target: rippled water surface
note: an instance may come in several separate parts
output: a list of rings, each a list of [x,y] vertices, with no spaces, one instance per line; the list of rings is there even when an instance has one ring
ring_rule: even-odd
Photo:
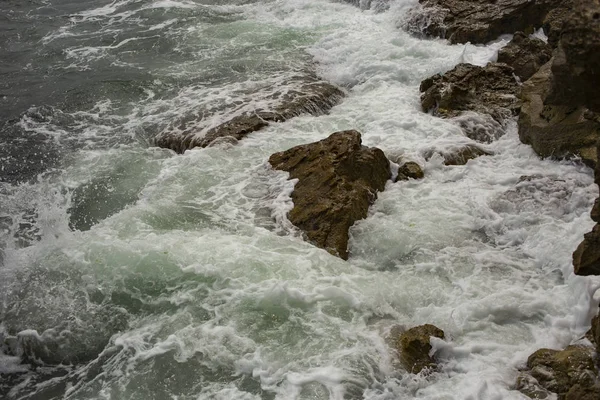
[[[502,138],[484,147],[492,153],[461,166],[445,167],[440,156],[425,160],[423,154],[471,143],[456,125],[420,112],[418,86],[421,80],[463,61],[486,63],[506,40],[480,47],[413,38],[398,28],[412,1],[391,0],[389,6],[366,10],[347,3],[322,0],[161,0],[15,1],[0,2],[0,272],[0,397],[15,399],[523,399],[512,387],[518,369],[537,347],[562,347],[580,338],[587,329],[597,281],[572,275],[571,252],[593,224],[588,215],[596,190],[590,169],[576,163],[541,160],[520,143],[513,123]],[[348,263],[306,243],[286,218],[294,183],[266,163],[271,153],[323,138],[343,128],[362,131],[364,144],[381,148],[393,160],[410,158],[425,166],[425,180],[389,183],[365,219],[352,226]],[[285,90],[292,77],[313,72],[346,90],[348,96],[326,116],[301,116],[254,133],[239,143],[189,151],[182,155],[152,146],[156,134],[192,124],[199,131],[224,120],[231,113],[260,107],[270,92]],[[430,322],[445,330],[449,341],[435,344],[443,356],[440,370],[429,375],[410,375],[400,367],[386,339],[392,326],[410,327]]]

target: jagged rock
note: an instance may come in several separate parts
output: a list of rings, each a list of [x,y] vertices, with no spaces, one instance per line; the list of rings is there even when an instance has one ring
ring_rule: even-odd
[[[548,38],[548,43],[553,49],[557,47],[564,24],[569,15],[572,11],[573,4],[573,0],[564,0],[562,5],[549,11],[544,20],[542,26],[544,31]]]
[[[431,111],[434,115],[445,118],[455,118],[459,125],[464,129],[465,135],[474,139],[488,142],[504,134],[503,125],[510,116],[517,114],[520,106],[520,101],[517,95],[520,90],[519,85],[513,74],[513,68],[505,64],[499,63],[491,63],[483,67],[463,63],[458,65],[453,69],[443,74],[437,74],[422,81],[420,86],[421,96],[421,104],[424,111]],[[474,112],[482,117],[474,118]],[[486,118],[494,122],[490,123]]]
[[[387,180],[391,177],[389,162],[382,151],[377,148],[368,148],[361,145],[361,134],[353,130],[334,133],[326,139],[317,142],[298,146],[271,156],[269,162],[273,168],[289,172],[291,179],[299,179],[291,196],[295,206],[288,215],[291,222],[303,231],[312,243],[344,259],[348,258],[348,230],[356,221],[366,217],[369,205],[373,203],[377,197],[377,191],[383,191]]]
[[[523,101],[518,123],[519,137],[523,143],[530,144],[536,153],[543,157],[562,157],[580,156],[583,160],[591,165],[595,165],[597,159],[596,142],[600,136],[600,125],[596,122],[585,118],[586,109],[583,105],[575,103],[566,103],[562,105],[547,105],[547,99],[552,90],[554,79],[551,68],[552,60],[545,65],[523,85],[521,97]]]
[[[398,174],[395,181],[396,182],[403,180],[414,179],[421,179],[424,177],[424,173],[420,165],[415,162],[409,161],[400,166],[398,170]]]
[[[465,165],[470,160],[485,155],[492,155],[492,153],[486,151],[475,145],[469,145],[471,144],[459,147],[442,151],[434,151],[432,150],[425,152],[424,157],[428,160],[436,153],[441,155],[444,160],[444,164],[448,166],[452,166]]]
[[[576,345],[572,345],[561,351],[548,349],[541,349],[536,351],[527,360],[528,374],[536,380],[538,385],[547,390],[558,394],[559,398],[564,399],[571,390],[577,386],[576,391],[580,393],[587,391],[594,387],[596,374],[593,355],[595,350],[591,347]]]
[[[414,373],[418,373],[427,368],[435,368],[437,365],[435,358],[429,355],[432,348],[430,341],[432,337],[445,339],[444,331],[433,325],[429,324],[425,324],[410,329],[400,334],[395,340],[395,346],[400,355],[400,360],[407,371]]]
[[[572,387],[567,393],[564,400],[596,400],[600,399],[600,384],[595,385],[591,386],[584,386],[577,384]]]
[[[575,274],[587,276],[590,275],[600,275],[600,225],[596,224],[592,230],[584,235],[584,239],[577,248],[573,254],[573,262]]]
[[[561,0],[498,0],[494,1],[484,0],[420,0],[420,6],[413,10],[406,24],[407,29],[412,33],[423,34],[430,36],[446,38],[452,43],[486,43],[497,38],[500,34],[509,34],[519,31],[532,32],[534,28],[541,26],[546,16],[551,10],[560,6],[562,2]]]
[[[313,76],[308,75],[293,79],[289,84],[292,88],[281,91],[277,91],[273,94],[266,96],[265,102],[270,104],[269,108],[255,110],[238,115],[218,125],[208,129],[198,131],[197,127],[179,129],[175,129],[159,134],[155,141],[157,146],[171,149],[179,153],[195,147],[206,147],[227,138],[238,140],[275,122],[282,122],[302,114],[321,115],[327,112],[343,98],[344,94],[342,90]]]
[[[561,34],[558,48],[554,57],[552,68],[554,79],[553,93],[548,100],[547,104],[570,104],[584,106],[595,112],[600,112],[600,97],[597,92],[600,84],[600,0],[574,0],[574,9],[565,20]]]
[[[530,37],[522,32],[517,32],[507,46],[499,50],[498,55],[498,62],[507,64],[513,68],[516,75],[524,82],[537,72],[540,68],[550,60],[552,56],[552,49],[550,45],[539,39]]]

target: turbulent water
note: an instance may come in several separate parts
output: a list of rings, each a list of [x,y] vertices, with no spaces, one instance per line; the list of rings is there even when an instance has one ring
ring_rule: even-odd
[[[596,191],[591,170],[577,163],[542,160],[518,140],[515,124],[485,149],[495,153],[456,167],[444,167],[441,157],[423,158],[431,149],[446,149],[470,142],[456,124],[420,112],[418,85],[422,79],[462,62],[486,63],[507,40],[481,47],[414,38],[400,29],[405,13],[417,1],[391,0],[388,7],[364,7],[324,0],[38,0],[0,2],[0,296],[0,398],[17,399],[523,399],[512,385],[527,356],[540,347],[560,348],[583,337],[598,299],[593,296],[598,280],[573,276],[570,255],[592,223],[588,215]],[[365,219],[352,226],[348,263],[308,244],[286,218],[293,184],[266,163],[271,153],[323,138],[341,129],[358,129],[366,145],[379,147],[393,160],[403,157],[425,165],[425,180],[389,183]],[[236,144],[187,151],[183,156],[152,146],[155,135],[191,123],[200,130],[223,120],[229,113],[261,106],[261,93],[284,88],[289,77],[312,70],[348,92],[344,101],[322,117],[303,116],[267,127]],[[428,375],[411,375],[401,368],[386,338],[393,326],[408,327],[431,322],[446,331],[448,340],[433,343],[441,355],[441,370]]]

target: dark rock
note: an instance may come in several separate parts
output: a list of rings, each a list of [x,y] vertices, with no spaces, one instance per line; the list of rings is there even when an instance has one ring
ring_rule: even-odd
[[[584,235],[584,239],[577,248],[573,254],[573,262],[575,274],[587,276],[590,275],[600,275],[600,225],[596,224],[592,230]]]
[[[532,32],[534,28],[541,26],[547,15],[551,10],[560,6],[563,1],[557,0],[539,0],[535,1],[523,0],[420,0],[420,6],[413,10],[406,24],[407,28],[410,32],[430,36],[446,38],[452,43],[486,43],[497,38],[500,34],[509,34],[517,31]]]
[[[432,337],[444,339],[445,335],[443,331],[435,326],[430,324],[426,324],[420,326],[414,327],[402,333],[395,341],[395,347],[399,353],[401,362],[408,372],[418,373],[427,368],[435,368],[437,365],[435,358],[429,355],[432,348],[430,341]]]
[[[548,100],[548,104],[570,104],[584,106],[595,112],[600,112],[600,97],[597,92],[600,84],[600,0],[574,0],[574,8],[565,20],[561,34],[558,48],[555,55],[552,67],[552,72],[554,76],[554,83],[553,92]]]
[[[541,387],[547,390],[558,394],[559,398],[564,398],[577,384],[580,389],[575,389],[580,393],[594,386],[596,373],[593,356],[594,352],[592,347],[575,345],[572,345],[561,351],[548,349],[541,349],[535,352],[529,357],[527,362],[528,372],[537,382]]]
[[[235,116],[224,122],[203,132],[194,127],[190,129],[176,129],[161,133],[155,140],[157,146],[171,149],[179,153],[195,147],[206,147],[211,145],[216,141],[221,143],[224,138],[230,138],[229,141],[240,140],[250,133],[255,132],[275,122],[282,122],[303,114],[320,115],[325,114],[343,98],[344,94],[340,89],[311,75],[294,78],[287,84],[293,88],[275,92],[267,96],[266,101],[271,104],[269,108],[255,110]]]
[[[273,154],[269,159],[270,164],[276,169],[290,172],[290,179],[299,179],[291,196],[295,205],[288,215],[291,222],[303,231],[312,243],[344,259],[348,258],[348,230],[356,221],[366,217],[369,205],[373,203],[377,197],[377,191],[384,191],[386,182],[391,176],[389,162],[382,151],[376,148],[368,148],[361,145],[361,136],[359,132],[353,130],[338,132],[321,141],[295,147],[282,152]]]
[[[572,387],[567,393],[564,400],[596,400],[600,399],[600,383],[592,386],[584,386],[577,384]]]
[[[550,45],[539,39],[530,37],[522,32],[517,32],[507,46],[499,50],[498,55],[498,62],[507,64],[513,68],[516,75],[524,82],[537,72],[540,68],[550,60],[552,56],[552,49]]]
[[[564,24],[566,20],[572,11],[573,4],[573,0],[564,0],[562,5],[549,11],[543,22],[542,27],[548,38],[548,43],[553,49],[557,47]]]
[[[460,117],[456,120],[463,128],[467,136],[488,142],[505,133],[502,127],[508,118],[518,113],[520,102],[518,95],[520,89],[512,67],[499,63],[491,63],[483,67],[463,63],[458,65],[453,69],[443,74],[438,74],[424,80],[420,85],[421,97],[421,104],[424,111],[431,111],[434,115],[445,118]],[[479,121],[473,120],[472,112],[485,116],[489,115],[494,124],[482,117]]]
[[[448,166],[453,166],[464,165],[470,160],[485,155],[492,155],[492,153],[486,151],[475,145],[466,145],[454,149],[450,149],[442,151],[427,151],[424,155],[426,159],[430,159],[436,153],[441,155],[444,160],[444,164]]]
[[[594,317],[592,318],[590,331],[592,339],[591,341],[595,344],[597,351],[600,352],[600,313]]]
[[[420,165],[415,162],[409,161],[400,166],[398,170],[398,174],[395,181],[396,182],[403,180],[414,179],[421,179],[424,177],[424,173]]]
[[[586,109],[583,105],[575,103],[566,103],[562,105],[553,105],[547,104],[547,99],[552,90],[554,79],[551,69],[552,62],[548,62],[533,76],[523,85],[521,97],[523,101],[518,123],[519,137],[523,143],[530,144],[536,153],[543,157],[556,157],[560,158],[578,156],[591,165],[595,165],[597,159],[596,142],[600,136],[600,124],[585,118]]]

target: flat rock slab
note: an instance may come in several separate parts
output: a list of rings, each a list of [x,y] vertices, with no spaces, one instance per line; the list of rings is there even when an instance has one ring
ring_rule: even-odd
[[[219,142],[234,142],[275,122],[282,122],[303,114],[308,114],[317,116],[327,113],[331,108],[339,103],[344,96],[344,92],[336,86],[310,75],[293,78],[279,89],[273,88],[273,93],[265,96],[264,101],[269,106],[232,116],[227,120],[215,126],[199,130],[195,127],[188,129],[173,129],[159,134],[155,141],[157,146],[171,149],[179,153],[197,147],[206,147]]]
[[[533,29],[541,27],[545,20],[546,15],[552,10],[561,6],[562,0],[498,0],[494,1],[484,0],[420,0],[420,6],[414,9],[406,25],[409,32],[428,36],[446,38],[452,43],[465,43],[469,42],[483,44],[495,39],[502,34],[511,34],[517,31],[533,31]]]
[[[348,231],[355,221],[366,218],[369,206],[376,200],[378,191],[383,191],[386,183],[391,177],[389,161],[380,149],[362,146],[360,133],[354,130],[335,132],[323,141],[297,146],[285,151],[274,154],[268,159],[273,168],[289,172],[289,179],[299,179],[291,195],[294,205],[288,216],[289,220],[306,234],[307,239],[314,244],[345,260],[348,258]]]

